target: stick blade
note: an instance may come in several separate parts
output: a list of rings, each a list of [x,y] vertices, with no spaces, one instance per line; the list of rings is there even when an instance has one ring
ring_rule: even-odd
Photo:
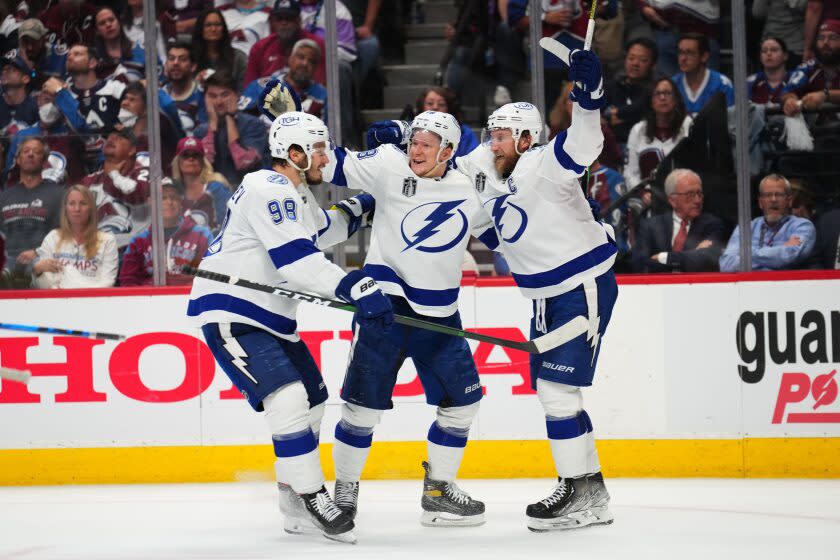
[[[539,44],[543,49],[559,58],[562,61],[568,66],[570,65],[570,50],[565,45],[550,37],[544,37],[540,39]]]
[[[31,372],[27,370],[20,370],[8,368],[0,367],[0,378],[27,384],[31,378]]]

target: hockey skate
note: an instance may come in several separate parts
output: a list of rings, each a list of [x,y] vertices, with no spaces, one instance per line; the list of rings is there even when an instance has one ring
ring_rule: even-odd
[[[284,531],[290,534],[317,534],[321,532],[319,528],[315,526],[300,496],[292,490],[290,486],[286,484],[278,482],[277,484],[279,492],[279,508],[284,517]]]
[[[602,474],[597,473],[570,479],[559,478],[558,483],[551,495],[540,501],[526,507],[527,525],[531,531],[538,532],[579,528],[591,525],[608,524],[612,523],[614,518],[608,508],[609,495],[605,487]]]
[[[334,494],[334,499],[335,505],[350,517],[353,521],[356,518],[359,489],[359,482],[350,482],[342,481],[337,479],[335,483]]]
[[[423,512],[421,518],[421,525],[434,527],[441,526],[476,526],[485,523],[485,507],[484,503],[473,499],[453,482],[440,481],[431,479],[429,463],[424,461],[422,464],[425,471],[423,495],[421,501]]]
[[[325,487],[316,492],[299,495],[312,523],[321,531],[326,538],[340,542],[351,544],[356,544],[356,538],[352,531],[354,527],[353,520],[336,506]]]

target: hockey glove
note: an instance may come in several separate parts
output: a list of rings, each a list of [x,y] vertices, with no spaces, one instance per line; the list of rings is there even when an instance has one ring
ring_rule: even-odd
[[[382,292],[374,280],[360,270],[355,270],[347,273],[345,277],[340,281],[336,289],[335,296],[356,306],[356,318],[363,326],[387,330],[393,322],[393,312],[391,303],[387,296]]]
[[[366,193],[365,193],[343,200],[335,204],[332,208],[340,211],[345,214],[349,221],[348,228],[348,238],[354,234],[360,227],[370,227],[375,209],[375,201],[372,196]]]
[[[284,113],[291,111],[301,111],[301,105],[300,99],[291,87],[276,78],[272,78],[265,85],[260,95],[258,102],[258,106],[261,112],[273,122],[279,116]]]
[[[578,103],[583,108],[589,110],[599,110],[605,103],[601,65],[597,55],[593,51],[574,50],[570,56],[570,62],[569,78],[575,84],[570,95],[571,100]]]
[[[393,120],[384,120],[372,123],[368,129],[366,136],[366,142],[368,149],[373,149],[383,144],[388,144],[405,145],[408,141],[409,124],[405,121]]]

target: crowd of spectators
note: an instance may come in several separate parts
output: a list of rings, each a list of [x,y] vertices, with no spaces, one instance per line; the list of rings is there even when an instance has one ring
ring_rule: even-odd
[[[342,144],[364,148],[361,109],[383,101],[382,59],[385,41],[394,31],[378,22],[383,0],[336,0],[337,50],[326,52],[324,0],[158,0],[156,18],[158,42],[146,46],[142,1],[0,0],[0,239],[1,287],[57,288],[147,284],[151,282],[151,190],[149,184],[146,49],[151,47],[159,60],[158,118],[164,182],[162,203],[169,283],[186,282],[180,268],[198,263],[208,242],[222,225],[226,201],[245,174],[268,165],[267,121],[258,111],[257,100],[265,82],[282,78],[300,97],[304,110],[327,121],[326,59],[336,56]],[[602,205],[605,219],[616,227],[621,253],[618,270],[640,272],[737,270],[739,234],[731,220],[704,210],[704,173],[680,169],[667,174],[657,168],[686,139],[713,99],[731,110],[734,100],[733,82],[721,46],[720,0],[602,0],[598,5],[595,44],[605,68],[604,150],[582,181],[583,190]],[[752,223],[753,268],[839,267],[837,201],[812,196],[821,187],[773,168],[775,156],[807,139],[817,152],[826,129],[840,136],[840,120],[831,105],[840,103],[840,5],[826,0],[751,0],[750,14],[762,27],[758,47],[749,46],[752,75],[744,76],[750,100],[750,144],[760,161],[752,169],[760,216]],[[430,109],[450,112],[462,123],[462,154],[476,146],[481,118],[468,121],[461,107],[518,101],[530,61],[528,0],[452,0],[455,17],[440,33],[449,43],[434,84],[418,89],[416,102],[403,116]],[[543,1],[542,35],[555,37],[571,49],[583,47],[590,0]],[[570,126],[572,115],[564,64],[545,54],[545,95],[548,138]],[[405,23],[423,23],[423,1],[397,0]],[[658,171],[661,191],[652,184]]]

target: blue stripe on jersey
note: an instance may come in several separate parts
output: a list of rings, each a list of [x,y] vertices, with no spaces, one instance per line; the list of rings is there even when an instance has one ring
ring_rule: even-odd
[[[587,413],[582,410],[578,415],[570,418],[559,419],[549,416],[546,417],[547,434],[549,439],[558,440],[571,439],[583,435],[592,431],[592,426]]]
[[[328,212],[327,212],[322,208],[321,207],[321,212],[322,212],[326,220],[326,224],[324,228],[319,230],[317,236],[320,237],[327,231],[329,230],[331,223],[331,219]]]
[[[277,247],[270,249],[268,253],[277,270],[312,254],[319,253],[320,251],[311,240],[299,238]]]
[[[522,274],[512,273],[515,283],[521,288],[540,288],[557,285],[582,272],[599,265],[617,253],[617,249],[614,243],[608,242],[589,251],[552,270],[533,274]]]
[[[490,227],[484,232],[478,236],[478,239],[487,246],[490,250],[494,250],[498,247],[499,243],[498,237],[494,228]]]
[[[555,155],[560,165],[567,169],[575,172],[581,174],[585,171],[586,167],[578,165],[565,150],[563,147],[567,137],[567,131],[563,131],[554,138],[554,149]]]
[[[389,282],[398,284],[402,287],[407,299],[414,303],[426,306],[447,306],[457,302],[459,291],[459,287],[448,289],[439,290],[418,288],[408,285],[403,279],[398,276],[396,272],[386,265],[370,264],[366,264],[363,268],[364,272],[377,281]]]
[[[318,444],[311,429],[307,428],[306,430],[293,434],[275,434],[272,437],[276,457],[294,457],[304,455],[317,449]]]
[[[344,161],[346,157],[346,150],[341,147],[336,147],[333,152],[336,158],[335,168],[332,180],[328,181],[334,185],[347,187],[347,180],[343,170]]]
[[[187,313],[188,316],[197,316],[204,312],[217,310],[230,312],[253,320],[265,326],[278,333],[290,335],[295,334],[297,327],[296,321],[264,309],[248,301],[225,294],[209,294],[189,301]]]
[[[431,426],[428,433],[428,440],[433,443],[443,446],[459,448],[465,448],[467,441],[467,437],[453,434],[443,430],[435,421]]]

